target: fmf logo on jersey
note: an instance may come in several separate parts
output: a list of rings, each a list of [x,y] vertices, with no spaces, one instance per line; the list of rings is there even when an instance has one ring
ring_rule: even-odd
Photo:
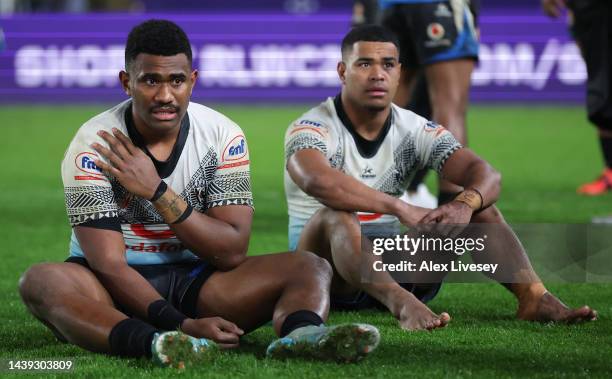
[[[321,127],[321,124],[317,122],[312,121],[305,119],[301,120],[296,123],[297,126],[306,125],[317,127]]]
[[[444,133],[445,128],[434,122],[430,121],[426,123],[425,128],[425,132],[436,132],[435,135],[436,137],[442,133],[443,131]]]
[[[102,175],[102,170],[95,164],[95,160],[97,159],[96,155],[90,152],[84,152],[76,155],[75,161],[76,167],[80,170],[89,174],[98,175]]]
[[[223,161],[232,161],[241,159],[245,157],[247,153],[247,147],[245,138],[243,135],[239,135],[234,138],[229,143],[224,150],[223,155]]]
[[[432,131],[440,127],[440,125],[430,121],[426,123],[425,127],[426,131]]]

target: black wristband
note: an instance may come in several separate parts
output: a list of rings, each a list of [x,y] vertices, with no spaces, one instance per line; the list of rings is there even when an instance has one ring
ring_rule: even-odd
[[[150,200],[150,202],[154,202],[160,198],[165,193],[168,188],[167,184],[162,180],[161,181],[156,190],[153,196]]]
[[[147,315],[148,321],[154,326],[161,329],[170,331],[179,329],[183,321],[189,317],[187,317],[175,308],[167,301],[164,298],[153,302],[148,306]]]
[[[183,213],[178,219],[171,223],[173,224],[177,224],[183,221],[192,213],[193,209],[188,203],[187,206],[187,207]]]

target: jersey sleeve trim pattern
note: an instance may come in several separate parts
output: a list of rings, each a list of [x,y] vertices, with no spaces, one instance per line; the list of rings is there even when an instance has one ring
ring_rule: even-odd
[[[441,172],[444,165],[448,158],[456,151],[463,147],[458,143],[456,139],[449,133],[436,139],[432,148],[432,152],[430,156],[428,167],[429,167],[439,173]]]
[[[70,223],[73,227],[88,221],[114,217],[118,217],[118,207],[114,200],[114,195],[111,187],[89,186],[82,186],[76,187],[73,186],[69,187],[64,187],[66,207]]]

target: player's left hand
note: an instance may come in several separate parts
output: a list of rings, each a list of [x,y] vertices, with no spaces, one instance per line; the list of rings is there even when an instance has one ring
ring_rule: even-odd
[[[108,143],[110,149],[103,146],[97,143],[91,145],[97,152],[108,160],[110,164],[104,162],[96,159],[95,164],[106,173],[113,176],[132,194],[148,199],[152,198],[161,180],[151,159],[139,148],[134,145],[122,132],[113,127],[113,134],[103,131],[99,131],[98,135]]]
[[[453,238],[460,234],[470,222],[473,212],[472,208],[464,202],[456,201],[451,201],[431,211],[420,220],[417,227],[428,231],[432,231]]]

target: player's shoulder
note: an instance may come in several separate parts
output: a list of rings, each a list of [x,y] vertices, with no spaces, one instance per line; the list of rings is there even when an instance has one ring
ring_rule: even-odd
[[[227,116],[218,111],[204,105],[190,101],[188,108],[188,114],[190,118],[190,122],[197,131],[205,131],[217,133],[222,132],[230,132],[242,129],[236,123]]]
[[[335,110],[332,98],[328,98],[316,106],[308,110],[290,124],[289,128],[303,127],[324,128],[333,128],[335,121],[334,122]]]
[[[98,114],[83,123],[77,131],[71,143],[80,142],[89,144],[96,140],[97,132],[101,130],[112,132],[112,128],[116,128],[126,133],[125,121],[124,120],[126,110],[130,103],[130,100],[126,100],[105,111]]]
[[[188,113],[194,139],[194,143],[210,146],[217,151],[220,156],[222,161],[248,160],[249,154],[245,135],[240,126],[225,115],[209,107],[196,103],[190,102],[188,109]]]
[[[433,124],[429,120],[409,110],[400,107],[392,103],[392,110],[394,119],[394,123],[397,128],[401,131],[406,132],[415,132],[419,130],[422,130],[427,127],[428,124]]]

